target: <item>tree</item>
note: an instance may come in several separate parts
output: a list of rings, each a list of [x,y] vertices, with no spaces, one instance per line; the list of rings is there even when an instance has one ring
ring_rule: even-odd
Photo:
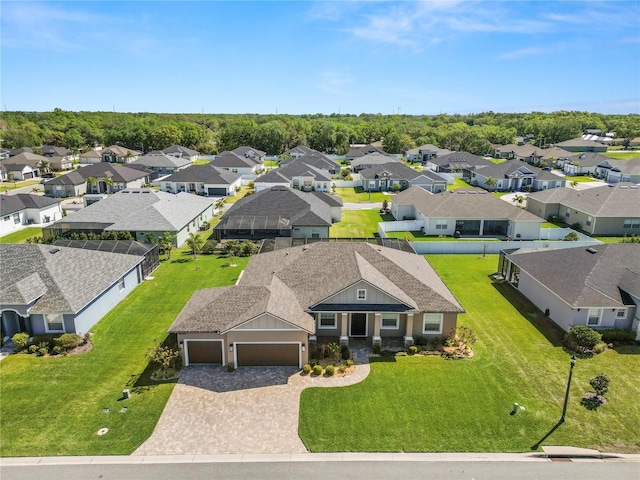
[[[170,260],[171,251],[174,246],[175,235],[167,231],[157,239],[160,249],[167,254],[167,260]]]
[[[578,182],[575,180],[571,181],[570,184],[571,188],[575,188],[574,189],[578,186]]]
[[[90,190],[93,186],[97,185],[97,180],[95,177],[91,176],[89,177],[88,177],[86,181],[87,185],[87,190]]]
[[[50,171],[50,169],[51,165],[49,161],[45,160],[41,160],[37,165],[38,167],[41,171],[41,173],[46,173]]]
[[[189,248],[191,249],[194,256],[194,260],[197,259],[197,253],[202,247],[205,241],[196,233],[191,232],[186,242]]]
[[[604,397],[608,390],[610,379],[604,374],[602,373],[597,375],[597,376],[590,380],[590,385],[594,390],[598,397]]]
[[[515,197],[514,195],[513,202],[516,204],[520,207],[522,207],[524,202],[526,199],[527,198],[521,195],[516,195]]]
[[[494,188],[497,184],[496,180],[490,176],[486,178],[484,183],[488,186],[490,190],[493,190],[493,186]]]
[[[334,195],[336,195],[336,191],[337,187],[335,183],[332,183],[331,188],[331,193]]]
[[[107,193],[111,193],[112,188],[113,184],[113,180],[111,178],[107,177],[102,180],[107,188]]]
[[[568,233],[563,237],[562,241],[578,241],[579,239],[579,238],[576,232],[573,231]]]

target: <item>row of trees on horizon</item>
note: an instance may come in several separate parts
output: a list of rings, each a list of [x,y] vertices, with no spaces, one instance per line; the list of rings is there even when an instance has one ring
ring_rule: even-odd
[[[513,144],[517,135],[530,135],[536,145],[543,147],[580,136],[586,129],[598,129],[604,132],[613,132],[627,147],[632,138],[640,135],[640,114],[612,115],[573,111],[517,113],[501,113],[487,112],[465,115],[450,115],[444,114],[429,116],[362,114],[305,115],[120,113],[116,112],[72,112],[57,108],[50,112],[2,112],[2,148],[36,147],[45,144],[65,147],[75,151],[85,151],[96,145],[117,145],[145,152],[162,149],[175,144],[195,149],[204,154],[213,154],[247,144],[274,156],[301,144],[322,152],[337,154],[347,154],[351,144],[366,144],[382,140],[384,150],[389,153],[400,153],[420,145],[431,144],[451,150],[482,154],[492,151],[492,144]]]

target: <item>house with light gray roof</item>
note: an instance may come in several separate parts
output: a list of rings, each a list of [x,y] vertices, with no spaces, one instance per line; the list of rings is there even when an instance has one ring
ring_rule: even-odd
[[[448,154],[452,153],[452,151],[447,149],[440,148],[432,144],[426,144],[415,148],[408,150],[404,152],[404,156],[408,161],[412,162],[419,162],[426,165],[429,159]]]
[[[180,157],[167,154],[161,151],[152,151],[138,158],[134,161],[129,163],[128,166],[133,166],[140,165],[153,172],[150,180],[154,180],[160,176],[171,174],[184,169],[191,165],[191,160],[187,157]]]
[[[27,225],[38,225],[58,220],[62,218],[62,209],[59,200],[37,195],[29,194],[3,195],[0,196],[0,236],[20,229]]]
[[[314,166],[300,159],[289,162],[258,177],[254,181],[255,192],[270,189],[277,186],[288,187],[308,191],[329,192],[332,182],[332,176],[328,169]]]
[[[432,193],[438,193],[446,190],[447,184],[447,180],[430,170],[417,170],[399,162],[390,162],[365,168],[359,171],[362,179],[362,186],[365,191],[390,191],[403,190],[412,186],[419,186]]]
[[[509,250],[501,253],[498,268],[499,274],[516,288],[565,331],[576,325],[584,325],[598,330],[610,328],[631,329],[636,331],[636,338],[640,340],[638,329],[640,298],[640,247],[635,244],[603,244],[591,247],[579,247],[563,249],[527,249]]]
[[[163,191],[175,193],[184,192],[194,193],[207,196],[233,196],[241,187],[242,178],[239,174],[223,168],[214,166],[210,164],[204,165],[194,165],[161,179],[160,183]]]
[[[191,162],[195,161],[199,159],[200,152],[180,145],[173,145],[161,150],[165,154]]]
[[[50,333],[76,333],[83,336],[107,313],[131,292],[142,280],[140,265],[145,259],[141,256],[93,251],[42,244],[0,244],[0,270],[2,274],[2,283],[0,287],[0,311],[2,336],[10,336],[19,332],[25,332],[31,335]]]
[[[494,164],[476,169],[471,172],[471,184],[479,186],[490,191],[527,191],[531,190],[536,191],[564,187],[566,183],[565,178],[554,174],[547,170],[542,169],[517,160],[512,160],[498,164]],[[495,183],[492,185],[488,182],[491,178]]]
[[[544,219],[500,199],[481,189],[458,189],[432,194],[419,187],[412,187],[393,196],[391,212],[396,219],[412,218],[423,223],[423,232],[427,235],[512,238],[526,240],[534,240],[540,238],[540,229]]]
[[[457,316],[465,310],[423,256],[373,244],[353,242],[318,242],[253,256],[235,286],[200,290],[195,293],[170,327],[168,332],[176,335],[186,365],[199,363],[232,364],[236,367],[259,365],[286,365],[299,367],[308,362],[310,345],[339,339],[343,345],[360,338],[375,344],[383,344],[387,341],[399,341],[411,346],[417,337],[446,337],[457,324]]]
[[[187,193],[174,194],[147,189],[126,189],[88,206],[42,229],[44,238],[55,237],[65,238],[75,233],[130,232],[134,239],[145,242],[148,236],[159,237],[168,232],[174,236],[176,246],[180,247],[185,243],[190,233],[197,233],[202,226],[213,219],[213,200]]]
[[[597,177],[606,179],[607,182],[611,183],[628,182],[636,184],[640,184],[640,157],[627,160],[607,158],[597,165],[596,174]]]

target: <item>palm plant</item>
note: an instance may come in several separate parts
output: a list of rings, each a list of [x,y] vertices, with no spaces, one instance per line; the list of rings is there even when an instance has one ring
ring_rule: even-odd
[[[93,186],[97,185],[97,180],[95,177],[91,176],[89,177],[88,177],[86,181],[87,185],[87,189],[93,188]]]
[[[107,177],[103,180],[104,183],[107,188],[107,193],[110,193],[112,189],[113,184],[113,180],[111,178]]]
[[[163,235],[158,238],[158,242],[160,247],[167,255],[167,260],[170,260],[171,251],[174,245],[174,235],[167,231]]]
[[[514,195],[513,202],[516,204],[520,207],[522,207],[524,202],[526,199],[527,198],[522,195],[516,195],[515,197]]]
[[[189,248],[191,249],[194,256],[194,260],[197,259],[197,253],[202,247],[205,241],[198,234],[191,232],[186,242]]]
[[[496,180],[491,177],[487,177],[485,180],[485,184],[489,187],[490,187],[490,191],[494,189],[491,187],[495,187],[497,184]]]

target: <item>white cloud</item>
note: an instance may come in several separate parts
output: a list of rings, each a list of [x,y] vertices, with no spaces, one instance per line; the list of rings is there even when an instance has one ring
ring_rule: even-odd
[[[534,47],[530,47],[512,51],[511,52],[507,52],[499,56],[499,59],[507,60],[512,59],[517,59],[525,57],[540,55],[547,52],[545,49]]]

